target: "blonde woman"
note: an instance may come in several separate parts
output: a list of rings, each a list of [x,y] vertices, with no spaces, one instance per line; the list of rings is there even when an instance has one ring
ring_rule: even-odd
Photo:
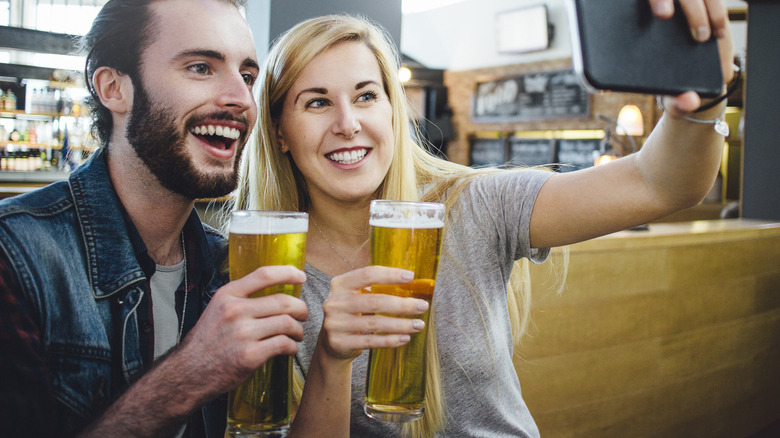
[[[513,364],[513,325],[520,317],[516,298],[506,290],[516,260],[545,261],[550,247],[565,245],[642,224],[698,202],[709,190],[717,172],[723,138],[709,125],[682,118],[714,119],[724,111],[723,103],[697,114],[690,113],[702,103],[693,92],[666,101],[669,109],[640,152],[597,168],[561,174],[534,169],[507,171],[478,171],[433,157],[412,140],[402,87],[397,77],[398,58],[383,31],[366,20],[347,16],[328,16],[304,21],[284,34],[271,49],[258,84],[261,117],[254,141],[246,149],[236,201],[236,208],[307,211],[310,215],[305,285],[301,294],[311,311],[296,361],[306,380],[294,432],[307,436],[440,436],[539,436],[538,430],[524,402]],[[420,320],[374,316],[377,311],[414,316],[426,310],[424,301],[359,293],[373,283],[409,282],[407,271],[369,266],[368,215],[370,201],[377,198],[443,201],[449,210],[433,307],[434,336],[429,336],[428,392],[424,419],[403,426],[371,420],[362,412],[367,348],[400,346],[421,329]],[[691,25],[720,35],[724,73],[730,76],[730,43],[724,9],[707,10],[703,1],[686,1]],[[672,7],[672,1],[657,1],[656,5]]]

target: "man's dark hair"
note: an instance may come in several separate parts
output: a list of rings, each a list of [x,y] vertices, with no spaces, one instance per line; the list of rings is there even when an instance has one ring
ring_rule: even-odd
[[[104,146],[107,145],[112,133],[113,123],[110,110],[101,103],[92,82],[93,75],[98,68],[105,66],[113,68],[120,73],[128,75],[135,85],[140,85],[139,76],[141,65],[141,55],[152,39],[156,26],[153,15],[149,7],[153,3],[160,0],[109,0],[95,18],[89,31],[80,41],[80,50],[87,56],[84,73],[86,86],[90,94],[87,102],[92,114],[93,122],[93,132]],[[223,0],[238,7],[244,5],[245,0]]]

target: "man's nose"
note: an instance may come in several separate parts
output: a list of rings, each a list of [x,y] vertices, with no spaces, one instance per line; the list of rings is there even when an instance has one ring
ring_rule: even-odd
[[[219,92],[219,97],[218,99],[219,105],[233,112],[240,113],[246,112],[255,106],[254,97],[250,87],[246,82],[244,76],[237,72],[223,79]]]

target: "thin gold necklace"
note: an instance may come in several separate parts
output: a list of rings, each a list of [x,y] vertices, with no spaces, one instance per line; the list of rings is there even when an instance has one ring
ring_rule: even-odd
[[[317,230],[319,234],[325,241],[334,253],[347,265],[353,270],[356,269],[354,265],[339,253],[336,249],[322,232],[314,219],[310,217],[312,222]]]

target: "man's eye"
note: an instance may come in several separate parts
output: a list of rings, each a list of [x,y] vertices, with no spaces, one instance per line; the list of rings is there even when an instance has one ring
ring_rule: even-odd
[[[243,78],[245,83],[250,86],[254,85],[254,82],[255,84],[257,78],[252,74],[250,73],[246,73],[242,75]]]
[[[200,64],[195,64],[188,67],[188,69],[198,74],[204,75],[209,73],[210,69],[208,65],[204,63],[198,63]]]

